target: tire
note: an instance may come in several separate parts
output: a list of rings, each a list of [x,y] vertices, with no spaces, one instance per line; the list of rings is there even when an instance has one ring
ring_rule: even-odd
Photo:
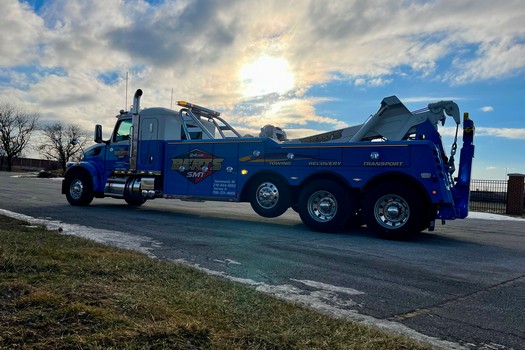
[[[291,192],[286,183],[279,178],[274,176],[267,176],[256,179],[250,186],[250,203],[254,211],[261,216],[269,218],[277,217],[281,215],[290,207],[291,201]]]
[[[425,202],[418,193],[411,187],[403,183],[392,182],[381,184],[373,188],[366,194],[363,206],[363,214],[367,227],[383,238],[390,239],[406,239],[420,232],[425,225],[424,223],[427,211]]]
[[[355,212],[356,203],[345,188],[334,181],[326,180],[319,180],[309,184],[300,192],[298,205],[298,209],[302,222],[312,230],[320,232],[334,232],[340,229],[348,222],[349,214]]]
[[[85,206],[89,205],[92,201],[94,197],[93,188],[93,184],[91,178],[85,173],[81,172],[67,176],[66,191],[66,197],[71,206]]]

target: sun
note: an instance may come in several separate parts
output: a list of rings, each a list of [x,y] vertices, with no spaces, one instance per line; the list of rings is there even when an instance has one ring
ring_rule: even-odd
[[[265,55],[260,57],[256,60],[244,66],[240,72],[240,77],[243,87],[245,97],[264,95],[274,93],[282,94],[294,88],[294,77],[287,60],[283,58],[274,57]]]

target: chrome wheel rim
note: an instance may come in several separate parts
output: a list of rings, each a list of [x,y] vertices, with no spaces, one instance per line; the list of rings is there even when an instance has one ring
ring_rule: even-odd
[[[406,199],[394,194],[390,194],[382,197],[377,201],[374,210],[375,219],[382,227],[389,229],[396,229],[405,225],[410,216],[410,209]]]
[[[78,200],[81,198],[83,191],[83,184],[81,180],[77,179],[74,179],[70,185],[70,195],[73,199]]]
[[[258,205],[265,209],[270,209],[276,206],[279,200],[279,191],[277,187],[274,183],[268,182],[264,182],[258,186],[256,193],[256,198]]]
[[[309,198],[307,205],[308,211],[310,216],[315,220],[319,222],[327,222],[333,219],[337,213],[338,209],[338,205],[337,201],[335,197],[332,193],[322,190],[314,192]]]

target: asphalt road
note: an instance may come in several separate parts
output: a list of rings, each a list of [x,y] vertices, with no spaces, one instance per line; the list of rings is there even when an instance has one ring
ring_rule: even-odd
[[[472,219],[452,221],[411,241],[400,242],[380,240],[364,228],[333,234],[322,234],[309,231],[301,222],[297,214],[290,210],[279,218],[267,219],[256,216],[248,204],[208,202],[204,203],[157,199],[137,208],[128,207],[123,200],[95,199],[89,207],[71,207],[60,193],[60,181],[27,177],[13,177],[12,173],[0,172],[0,209],[49,220],[65,228],[64,233],[88,232],[93,238],[114,244],[139,248],[152,256],[186,263],[233,280],[251,284],[256,288],[283,298],[304,303],[327,312],[409,335],[443,348],[502,349],[525,349],[525,221],[503,221]]]

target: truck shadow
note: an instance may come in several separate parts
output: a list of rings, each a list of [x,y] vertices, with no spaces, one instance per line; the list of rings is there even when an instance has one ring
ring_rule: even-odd
[[[261,217],[245,208],[239,211],[232,210],[227,212],[223,212],[215,209],[211,210],[200,203],[182,207],[170,206],[155,207],[146,205],[135,207],[119,202],[110,203],[106,202],[93,203],[85,207],[74,207],[64,204],[59,210],[69,219],[64,221],[68,223],[77,224],[103,229],[120,230],[137,233],[137,228],[142,227],[148,231],[153,231],[157,228],[170,227],[187,230],[192,227],[197,227],[211,231],[217,228],[224,230],[230,229],[234,232],[240,232],[244,234],[257,233],[303,240],[320,240],[327,241],[336,240],[344,244],[358,244],[362,242],[380,242],[390,245],[450,247],[466,244],[471,245],[476,243],[448,236],[444,233],[424,231],[417,235],[403,240],[386,240],[379,237],[364,226],[346,229],[331,233],[322,233],[309,230],[301,221],[298,215],[290,210],[282,216],[270,219]],[[45,214],[45,206],[39,209]],[[57,211],[55,206],[52,211]]]

